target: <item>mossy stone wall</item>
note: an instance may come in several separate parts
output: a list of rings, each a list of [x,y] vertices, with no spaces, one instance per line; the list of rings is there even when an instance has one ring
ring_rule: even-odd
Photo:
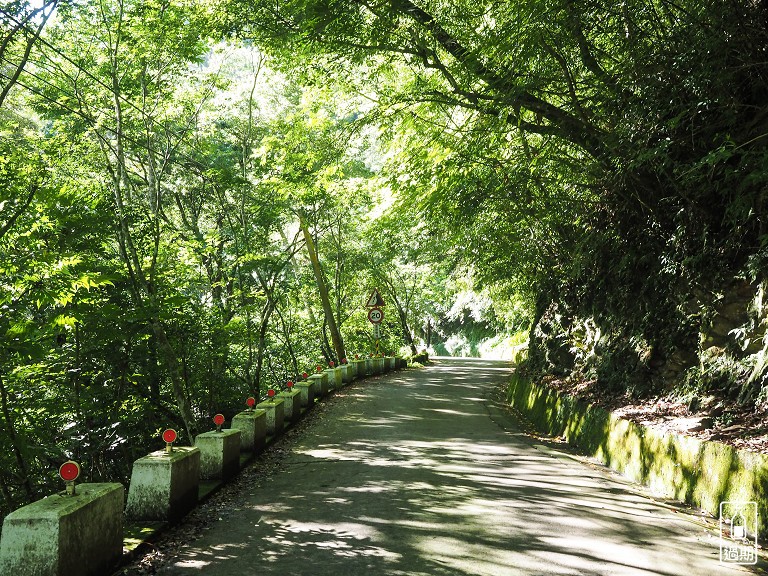
[[[768,535],[768,456],[735,448],[718,442],[711,442],[655,430],[623,419],[605,410],[515,376],[509,386],[507,398],[509,403],[520,412],[540,431],[556,436],[560,436],[612,468],[632,479],[649,487],[655,494],[692,504],[718,517],[720,501],[757,501],[759,532],[762,537]]]

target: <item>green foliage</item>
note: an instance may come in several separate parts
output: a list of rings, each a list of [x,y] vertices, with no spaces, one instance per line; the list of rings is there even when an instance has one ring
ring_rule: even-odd
[[[472,262],[480,285],[502,284],[524,299],[535,325],[553,301],[572,324],[582,318],[594,321],[608,340],[602,373],[617,383],[630,372],[645,378],[642,355],[652,356],[651,372],[675,374],[695,364],[702,318],[717,305],[718,295],[736,278],[750,274],[762,281],[760,246],[764,245],[765,104],[768,87],[764,53],[766,8],[763,3],[741,2],[573,2],[566,0],[533,0],[513,3],[424,1],[328,3],[306,0],[281,6],[277,19],[267,2],[248,2],[248,17],[237,1],[227,4],[239,18],[237,28],[277,54],[289,49],[306,69],[330,75],[351,63],[365,63],[357,74],[376,85],[378,107],[367,115],[371,121],[383,122],[393,151],[384,171],[409,212],[425,216],[429,230],[444,242],[444,257]],[[573,368],[565,356],[575,356],[564,343],[563,369]]]

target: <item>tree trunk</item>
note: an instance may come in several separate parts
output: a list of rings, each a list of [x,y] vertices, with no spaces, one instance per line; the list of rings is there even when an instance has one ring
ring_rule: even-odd
[[[286,347],[292,363],[294,377],[298,379],[299,371],[298,360],[292,343],[289,328],[279,306],[275,306],[275,310],[281,323],[282,330],[285,340]]]
[[[411,352],[413,355],[417,354],[417,350],[414,341],[412,333],[408,324],[407,313],[400,303],[397,298],[393,297],[393,301],[397,309],[399,319],[405,343],[410,347]]]
[[[258,397],[260,393],[261,375],[264,362],[264,358],[266,345],[266,335],[268,330],[270,317],[275,308],[274,302],[272,299],[272,294],[267,293],[267,302],[262,312],[258,335],[258,341],[256,353],[256,365],[253,388],[253,393]]]
[[[23,456],[14,424],[8,404],[8,395],[1,377],[0,380],[0,405],[6,424],[5,428],[11,443],[12,448],[20,473],[25,494],[30,501],[34,499],[34,490],[32,486],[27,464]]]
[[[194,442],[196,431],[195,419],[191,409],[191,405],[186,391],[185,382],[181,366],[164,329],[159,320],[153,319],[151,323],[151,328],[156,339],[159,351],[162,355],[171,380],[173,393],[187,432],[191,446]]]
[[[330,332],[334,350],[337,357],[337,362],[346,357],[345,349],[341,335],[337,325],[327,288],[320,265],[314,242],[310,233],[306,222],[302,216],[300,216],[300,226],[305,239],[306,244],[309,257],[312,264],[318,290],[320,295],[326,321]]]
[[[5,503],[5,510],[0,509],[0,516],[5,516],[5,514],[12,512],[15,508],[10,490],[6,481],[5,474],[0,474],[0,493],[3,495],[3,499]]]

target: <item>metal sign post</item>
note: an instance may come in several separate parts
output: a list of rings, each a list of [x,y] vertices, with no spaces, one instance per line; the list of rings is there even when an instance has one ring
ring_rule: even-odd
[[[381,325],[378,323],[374,324],[373,325],[373,334],[375,341],[376,354],[380,353],[379,352],[379,344],[381,336]]]
[[[373,335],[375,342],[376,352],[378,355],[379,349],[379,341],[381,337],[381,333],[380,326],[384,318],[384,312],[379,306],[368,309],[368,319],[373,325]],[[374,291],[375,295],[379,295],[377,291]],[[374,295],[372,295],[373,300]]]

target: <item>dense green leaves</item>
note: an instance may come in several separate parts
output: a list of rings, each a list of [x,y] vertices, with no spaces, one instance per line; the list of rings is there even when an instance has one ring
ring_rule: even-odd
[[[665,373],[658,366],[695,364],[702,318],[716,314],[723,294],[741,277],[759,284],[765,277],[755,264],[762,261],[765,173],[766,13],[764,4],[742,1],[715,2],[523,0],[509,3],[432,0],[397,0],[338,2],[308,0],[278,4],[237,0],[226,4],[238,18],[232,29],[279,55],[291,50],[311,80],[329,74],[376,87],[376,107],[365,114],[369,121],[383,124],[394,152],[385,168],[392,188],[403,198],[403,213],[427,216],[431,232],[441,231],[443,240],[462,247],[460,258],[477,266],[477,280],[525,296],[536,322],[553,306],[572,322],[597,321],[606,348],[626,351],[629,369],[643,357],[652,359],[654,378]],[[351,76],[342,68],[361,63]]]

